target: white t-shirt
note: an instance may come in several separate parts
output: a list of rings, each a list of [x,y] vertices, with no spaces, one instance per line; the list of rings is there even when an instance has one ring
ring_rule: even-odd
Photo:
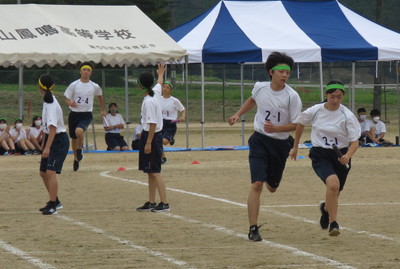
[[[66,129],[64,124],[63,113],[61,107],[58,102],[55,96],[53,94],[53,103],[43,103],[42,116],[42,123],[44,132],[48,135],[49,131],[48,127],[51,125],[56,127],[56,134],[63,133],[61,132],[66,132]]]
[[[185,110],[185,109],[181,102],[176,98],[172,96],[168,97],[170,98],[163,98],[165,97],[160,98],[160,100],[162,108],[163,119],[168,120],[177,120],[178,118],[178,111],[181,112]]]
[[[29,127],[29,137],[32,137],[36,139],[39,135],[42,130],[43,130],[43,126],[38,127],[40,128],[32,127],[33,126]]]
[[[140,140],[138,138],[138,135],[142,133],[143,129],[141,124],[139,124],[135,126],[134,131],[132,138],[132,141]]]
[[[64,96],[77,104],[77,108],[70,107],[71,111],[78,112],[93,112],[93,102],[94,96],[102,96],[102,91],[99,85],[91,81],[84,83],[80,79],[71,83],[65,91]]]
[[[141,124],[143,128],[144,131],[149,131],[149,125],[150,123],[154,123],[156,124],[156,128],[155,132],[158,132],[162,130],[163,124],[162,112],[161,105],[159,99],[162,98],[161,95],[161,91],[162,87],[160,84],[156,84],[153,88],[154,93],[154,97],[147,95],[144,99],[142,103],[141,110]]]
[[[340,148],[348,147],[351,142],[357,141],[361,134],[361,127],[357,119],[353,113],[343,105],[340,105],[339,109],[332,111],[326,109],[323,102],[307,109],[299,115],[295,122],[304,125],[312,125],[311,140],[313,146],[331,149],[333,144],[336,144]]]
[[[264,132],[264,123],[268,120],[275,125],[280,126],[293,122],[301,112],[302,104],[301,100],[297,92],[287,85],[281,90],[275,91],[270,86],[271,82],[257,82],[252,91],[252,97],[255,101],[257,105],[257,112],[254,119],[254,129],[258,132],[273,138],[283,140],[288,138],[291,132],[269,133]]]
[[[3,130],[0,129],[0,136],[2,136],[5,131],[5,129]],[[4,137],[4,139],[10,138],[9,137],[8,133],[7,132]]]
[[[106,119],[108,126],[114,126],[120,124],[126,125],[125,124],[125,122],[122,117],[121,114],[117,113],[114,117],[112,114],[108,113],[106,116]],[[105,132],[108,133],[120,133],[121,131],[121,129],[119,128],[111,130]],[[106,126],[104,122],[103,121],[103,126]]]
[[[365,119],[367,120],[365,120],[361,122],[359,121],[361,127],[361,131],[362,133],[366,131],[369,131],[370,129],[371,120]]]
[[[375,133],[376,136],[378,136],[382,133],[386,133],[386,127],[385,123],[379,120],[378,123],[373,122],[375,121],[370,120],[369,130],[373,127],[375,127],[376,128]]]
[[[14,142],[15,143],[16,143],[22,140],[22,139],[26,139],[27,138],[25,128],[24,130],[22,126],[20,129],[20,132],[17,138]],[[9,134],[14,137],[17,136],[18,133],[16,128],[12,128],[11,130],[10,128]]]

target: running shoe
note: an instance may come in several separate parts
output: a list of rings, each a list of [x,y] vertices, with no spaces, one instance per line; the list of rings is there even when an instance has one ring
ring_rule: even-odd
[[[137,208],[136,210],[142,212],[150,211],[155,208],[157,204],[155,203],[147,202],[142,206]]]
[[[73,171],[77,171],[79,168],[79,161],[78,161],[74,159],[73,166]]]
[[[327,211],[325,211],[325,202],[321,202],[319,206],[321,214],[320,221],[320,225],[322,229],[327,229],[329,225],[329,215]]]
[[[160,202],[156,207],[151,210],[153,212],[163,212],[170,211],[170,208],[168,203],[166,203]]]
[[[251,226],[250,226],[248,235],[248,239],[251,241],[261,241],[262,239],[262,238],[259,232],[259,228],[262,226],[260,225],[261,226],[253,225]]]
[[[51,205],[52,204],[47,204],[45,208],[43,209],[42,214],[45,215],[54,215],[58,213],[56,207]]]
[[[161,164],[165,164],[167,162],[167,158],[165,157],[161,159]]]
[[[336,236],[340,235],[340,232],[338,223],[335,221],[333,221],[330,225],[329,231],[329,235],[332,236]]]

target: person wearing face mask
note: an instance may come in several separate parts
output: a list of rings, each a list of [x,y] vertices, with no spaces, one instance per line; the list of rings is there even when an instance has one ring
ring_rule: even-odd
[[[369,130],[370,130],[368,134],[367,143],[373,143],[382,145],[387,146],[393,145],[392,143],[384,139],[384,137],[386,133],[386,127],[385,123],[380,120],[381,113],[378,109],[374,109],[370,111],[371,120],[369,126]]]
[[[28,140],[26,132],[23,127],[23,122],[21,118],[16,118],[14,124],[15,122],[15,124],[14,128],[9,131],[9,134],[12,140],[15,145],[16,151],[22,154],[27,155],[31,155],[35,154],[36,149],[32,143]]]
[[[29,128],[27,132],[27,136],[30,142],[35,146],[36,150],[37,153],[41,152],[44,140],[44,133],[42,124],[42,120],[41,116],[37,115],[34,115],[32,119],[32,124]]]
[[[108,147],[108,150],[117,151],[127,151],[129,148],[124,138],[120,133],[122,128],[124,128],[125,122],[122,117],[118,112],[118,108],[116,103],[111,103],[109,106],[109,110],[107,115],[105,117],[103,123],[104,130],[106,131],[105,138],[106,143]]]
[[[361,135],[359,139],[361,145],[365,144],[370,130],[369,125],[370,127],[370,120],[367,119],[366,110],[364,107],[362,107],[358,109],[357,112],[358,117],[357,117],[361,127]]]
[[[8,152],[8,155],[12,155],[16,154],[14,143],[10,137],[9,133],[10,127],[8,126],[7,125],[6,119],[2,118],[0,118],[0,155],[4,155],[5,152]]]

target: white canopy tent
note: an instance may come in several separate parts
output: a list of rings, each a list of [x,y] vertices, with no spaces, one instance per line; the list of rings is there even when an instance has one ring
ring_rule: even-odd
[[[20,116],[23,116],[23,85],[22,68],[35,66],[42,67],[46,65],[50,66],[72,64],[85,61],[90,61],[112,66],[125,66],[126,76],[125,90],[128,91],[127,76],[127,67],[131,65],[154,65],[158,62],[182,61],[187,52],[182,48],[136,6],[52,5],[22,4],[24,5],[0,5],[0,66],[5,67],[15,66],[20,68],[20,85],[19,90]],[[129,121],[129,115],[128,100],[126,100],[126,121]]]

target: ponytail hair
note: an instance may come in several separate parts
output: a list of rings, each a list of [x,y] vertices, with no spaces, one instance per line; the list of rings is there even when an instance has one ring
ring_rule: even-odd
[[[45,90],[44,101],[46,103],[52,103],[54,102],[53,93],[54,92],[53,90],[55,86],[53,81],[51,77],[49,75],[45,74],[43,75],[41,75],[38,82],[40,88],[44,90]]]
[[[154,96],[154,92],[152,89],[152,87],[154,83],[154,78],[152,74],[145,72],[147,73],[143,73],[139,76],[138,81],[139,86],[147,91],[150,96],[152,97]]]

